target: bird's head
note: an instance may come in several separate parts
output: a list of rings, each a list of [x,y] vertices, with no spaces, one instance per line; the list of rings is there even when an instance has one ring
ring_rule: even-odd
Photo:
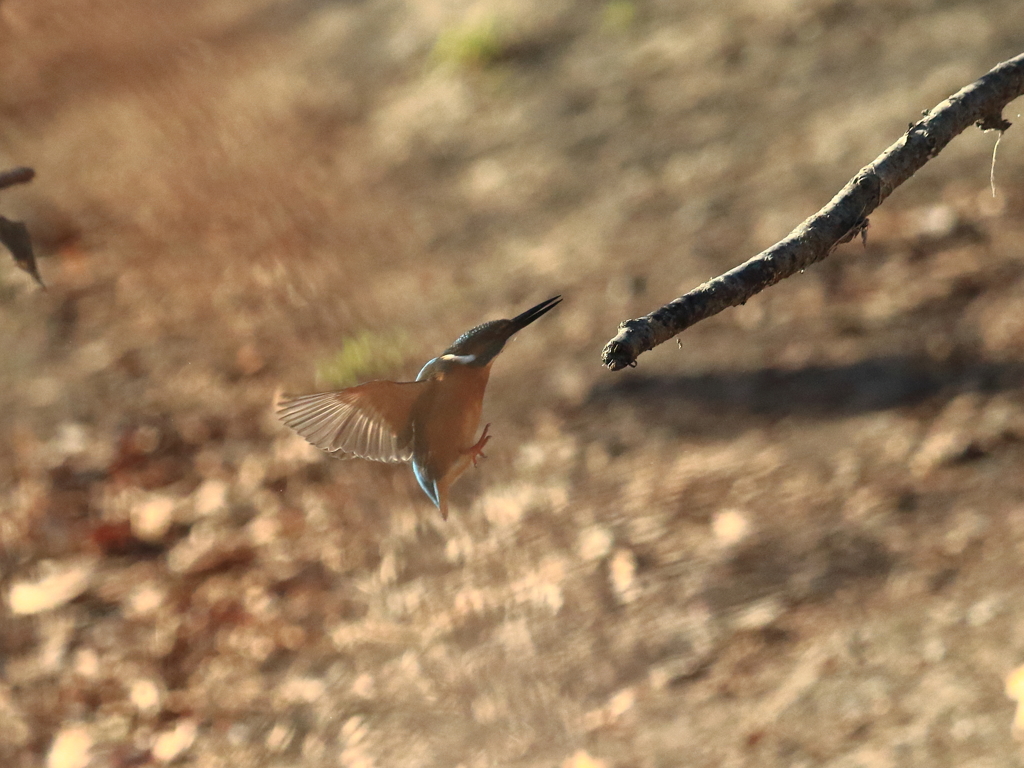
[[[482,324],[463,334],[445,351],[443,355],[451,355],[466,359],[467,365],[484,366],[490,363],[502,350],[506,342],[517,332],[536,320],[555,306],[561,301],[561,296],[556,296],[529,309],[514,318],[490,321]]]
[[[432,360],[422,369],[417,379],[421,380],[444,372],[450,365],[463,365],[475,367],[486,367],[502,350],[506,342],[517,332],[537,319],[562,301],[559,295],[535,306],[513,318],[486,322],[464,333],[447,349],[439,357]]]

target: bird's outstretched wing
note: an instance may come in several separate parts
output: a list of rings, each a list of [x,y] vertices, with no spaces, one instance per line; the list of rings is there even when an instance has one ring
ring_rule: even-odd
[[[338,391],[282,398],[278,403],[277,414],[282,421],[316,447],[329,453],[341,453],[381,462],[406,462],[413,457],[411,418],[413,406],[430,382],[409,382],[373,381],[358,386]]]

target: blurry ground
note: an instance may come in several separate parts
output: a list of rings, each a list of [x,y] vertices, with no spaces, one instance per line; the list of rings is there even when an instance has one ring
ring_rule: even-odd
[[[0,258],[0,762],[5,766],[97,767],[169,762],[199,766],[544,766],[646,768],[677,766],[1022,766],[1003,677],[1024,660],[1024,140],[1017,124],[1000,144],[994,201],[987,179],[994,135],[967,132],[873,215],[867,248],[849,244],[824,263],[642,357],[637,370],[611,375],[598,356],[620,320],[643,313],[768,246],[820,206],[923,111],[1024,47],[1024,6],[1017,0],[804,0],[709,2],[211,0],[202,3],[0,0],[0,166],[33,165],[37,181],[2,193],[3,215],[25,219],[37,242],[48,293]],[[311,391],[315,370],[349,339],[395,339],[386,373],[406,378],[465,329],[559,293],[566,302],[512,343],[496,364],[484,412],[495,434],[487,461],[459,484],[448,524],[429,506],[406,468],[326,460],[285,432],[269,411],[276,390]]]

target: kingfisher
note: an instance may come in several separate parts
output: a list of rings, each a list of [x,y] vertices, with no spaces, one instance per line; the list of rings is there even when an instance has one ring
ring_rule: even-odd
[[[313,445],[333,456],[347,456],[392,463],[410,462],[419,485],[447,521],[449,490],[456,479],[481,458],[486,458],[483,450],[490,439],[488,423],[479,438],[473,442],[481,417],[484,394],[492,364],[510,337],[555,307],[562,299],[557,295],[512,318],[486,322],[464,333],[442,354],[426,363],[412,382],[372,381],[342,390],[281,398],[277,411],[279,419]]]

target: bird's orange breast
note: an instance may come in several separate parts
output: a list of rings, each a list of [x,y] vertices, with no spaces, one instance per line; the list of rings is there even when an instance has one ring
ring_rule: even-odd
[[[466,451],[475,443],[475,434],[480,422],[484,394],[489,375],[490,365],[482,367],[457,366],[445,372],[444,377],[435,382],[436,389],[428,409],[419,414],[415,426],[429,454],[427,461],[436,477],[443,476],[466,455]]]

